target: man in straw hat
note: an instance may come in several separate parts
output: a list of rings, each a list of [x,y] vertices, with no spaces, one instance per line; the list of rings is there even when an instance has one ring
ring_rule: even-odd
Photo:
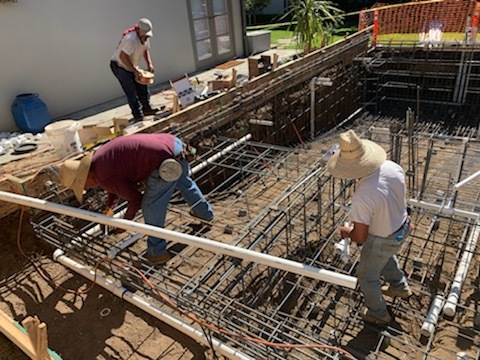
[[[153,26],[150,20],[146,18],[141,18],[135,26],[124,31],[121,40],[117,46],[111,58],[110,67],[113,73],[120,83],[127,97],[128,103],[135,121],[142,121],[144,116],[156,114],[159,110],[151,107],[148,86],[135,81],[143,76],[138,66],[141,60],[144,59],[148,69],[152,74],[155,70],[151,59],[149,38],[153,36]]]
[[[412,293],[405,276],[400,268],[396,257],[396,253],[410,232],[410,221],[407,213],[405,177],[403,169],[398,164],[386,159],[386,153],[382,147],[370,140],[360,139],[352,129],[340,135],[339,150],[332,155],[327,164],[328,170],[333,176],[344,179],[358,179],[356,190],[352,197],[350,216],[353,227],[343,225],[340,229],[342,238],[349,238],[358,244],[362,245],[360,259],[357,269],[357,275],[361,291],[364,295],[366,310],[364,316],[365,321],[378,324],[387,324],[392,320],[381,292],[392,297],[408,298]],[[381,287],[380,279],[381,275],[390,284]]]
[[[113,215],[113,210],[119,197],[129,202],[124,218],[132,220],[141,206],[145,223],[160,227],[164,227],[167,207],[174,190],[178,188],[186,202],[192,207],[190,214],[206,221],[211,221],[213,217],[212,209],[195,182],[190,175],[190,168],[183,142],[172,134],[135,134],[116,138],[104,145],[93,154],[88,154],[80,160],[66,160],[60,169],[60,181],[66,187],[72,189],[78,201],[82,203],[84,189],[100,187],[109,192],[105,214]],[[163,264],[170,258],[165,240],[148,235],[146,259],[155,264]],[[137,188],[137,183],[145,183],[146,189],[143,196]]]

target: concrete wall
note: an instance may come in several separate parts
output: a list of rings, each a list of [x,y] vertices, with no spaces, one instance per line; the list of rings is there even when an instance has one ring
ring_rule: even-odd
[[[148,17],[154,25],[154,35],[151,40],[151,53],[156,72],[156,84],[186,73],[193,73],[196,69],[186,0],[41,0],[21,0],[16,3],[0,3],[0,131],[12,131],[17,129],[10,107],[17,94],[30,92],[39,93],[40,97],[47,105],[53,119],[60,118],[67,114],[123,96],[120,86],[109,69],[109,61],[124,29],[133,26],[140,17]],[[233,4],[234,32],[236,56],[241,56],[243,52],[240,6],[238,0],[231,0]]]

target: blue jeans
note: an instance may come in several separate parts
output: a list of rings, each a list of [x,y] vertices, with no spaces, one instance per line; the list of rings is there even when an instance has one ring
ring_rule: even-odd
[[[181,176],[176,182],[165,182],[160,177],[158,169],[155,169],[148,178],[146,184],[146,190],[142,199],[142,210],[145,223],[159,227],[164,227],[166,215],[167,207],[173,193],[177,187],[185,200],[198,216],[208,221],[213,220],[213,215],[212,208],[203,195],[195,181],[190,177],[190,167],[187,159],[180,159],[183,171]],[[165,252],[167,248],[166,240],[148,235],[147,245],[149,254],[156,256]],[[176,137],[174,152],[175,156],[179,155],[183,148],[183,144],[181,140]]]
[[[377,316],[384,312],[387,308],[386,304],[381,291],[381,287],[380,276],[383,276],[385,281],[389,282],[393,288],[404,288],[408,286],[406,278],[402,270],[400,270],[396,254],[403,243],[410,233],[410,222],[408,219],[401,228],[393,234],[385,238],[369,235],[366,241],[362,246],[360,259],[357,270],[357,275],[360,288],[364,296],[365,305],[372,316]]]
[[[111,61],[110,66],[113,73],[120,83],[122,88],[126,94],[129,106],[135,119],[139,119],[143,117],[143,108],[148,109],[150,108],[150,104],[149,100],[150,96],[149,91],[147,85],[140,84],[135,81],[135,77],[134,73],[126,70],[118,65],[115,61]]]

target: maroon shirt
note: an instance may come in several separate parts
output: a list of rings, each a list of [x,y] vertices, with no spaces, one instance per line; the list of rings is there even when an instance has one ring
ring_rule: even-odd
[[[109,195],[107,207],[111,207],[119,197],[128,201],[128,207],[124,217],[126,219],[133,219],[136,213],[141,206],[142,195],[137,188],[137,184],[146,181],[147,179],[154,170],[159,168],[160,165],[165,159],[174,157],[174,148],[175,136],[170,134],[165,134],[136,134],[124,136],[115,139],[104,145],[94,153],[92,160],[91,167],[97,179],[99,186],[108,191]]]

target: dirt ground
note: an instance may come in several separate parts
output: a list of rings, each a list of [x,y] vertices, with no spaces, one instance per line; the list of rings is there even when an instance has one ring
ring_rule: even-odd
[[[202,346],[190,338],[113,295],[99,286],[95,286],[85,294],[74,294],[87,290],[92,285],[86,279],[69,271],[64,267],[52,260],[52,248],[37,238],[29,222],[29,213],[25,212],[21,230],[21,240],[17,245],[17,237],[20,211],[0,219],[0,227],[3,231],[0,270],[0,309],[19,323],[27,316],[37,315],[41,321],[47,323],[49,348],[65,359],[193,359],[198,360],[216,358],[209,349]],[[0,360],[21,360],[29,358],[4,335],[0,333]],[[45,280],[40,271],[46,276],[52,278],[52,282]]]

